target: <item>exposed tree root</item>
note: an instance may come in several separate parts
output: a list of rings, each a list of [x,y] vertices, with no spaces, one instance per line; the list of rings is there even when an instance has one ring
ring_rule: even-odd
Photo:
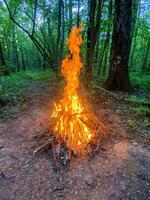
[[[102,87],[95,85],[92,87],[95,89],[101,90],[102,92],[116,100],[125,102],[126,103],[132,105],[141,105],[145,106],[150,107],[150,102],[146,102],[136,101],[130,100],[126,98],[126,95],[122,95],[122,96],[116,94],[112,92],[107,90]]]

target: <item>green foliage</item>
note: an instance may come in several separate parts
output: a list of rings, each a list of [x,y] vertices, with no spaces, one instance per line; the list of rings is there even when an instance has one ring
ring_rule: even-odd
[[[45,60],[47,56],[43,58],[41,52],[26,33],[22,30],[10,19],[8,10],[4,2],[0,2],[0,11],[1,15],[0,20],[0,40],[5,60],[6,66],[2,66],[0,70],[0,75],[6,74],[18,71],[23,69],[24,63],[28,70],[34,69],[38,70],[48,68],[53,65],[56,66],[60,66],[60,62],[59,62],[67,51],[66,46],[66,42],[71,26],[76,25],[78,5],[78,1],[72,1],[72,6],[69,5],[69,1],[63,1],[63,5],[61,9],[61,16],[59,17],[59,1],[50,0],[48,1],[42,0],[38,1],[35,18],[36,16],[35,24],[33,22],[36,1],[32,0],[27,0],[23,1],[19,0],[8,0],[7,2],[14,19],[20,25],[31,34],[33,30],[33,24],[35,25],[34,32],[33,36],[44,51],[48,56],[47,63]],[[149,90],[150,88],[150,75],[146,75],[150,65],[150,56],[148,55],[146,70],[142,70],[144,57],[147,48],[147,44],[150,38],[149,30],[150,12],[147,8],[139,17],[135,25],[135,33],[133,38],[134,42],[132,49],[133,49],[133,54],[131,70],[130,77],[133,87],[141,88]],[[93,75],[93,82],[97,84],[103,84],[109,72],[109,58],[113,25],[112,27],[113,15],[109,13],[110,11],[110,1],[104,1],[102,12],[102,17],[100,23],[99,41],[95,51]],[[87,42],[87,27],[90,26],[88,19],[88,5],[90,1],[84,0],[80,2],[81,13],[80,11],[80,20],[84,25],[84,29],[82,33],[83,37],[82,54],[84,62],[86,64]],[[25,77],[31,80],[37,79],[38,80],[42,80],[46,79],[46,74],[42,75],[38,75],[27,72],[23,72]],[[104,50],[107,32],[110,32],[109,44]],[[72,19],[69,19],[70,11],[70,7],[72,11]],[[97,75],[99,66],[101,66],[100,75]],[[114,8],[114,2],[113,0],[112,11]],[[60,33],[59,30],[59,20],[60,18]],[[145,4],[141,2],[142,8]],[[110,24],[110,30],[107,28]],[[143,71],[146,74],[141,74]],[[47,74],[47,80],[49,77]]]
[[[139,127],[139,125],[137,121],[135,120],[129,119],[127,122],[127,129],[132,132],[137,130]]]
[[[4,99],[6,99],[11,102],[11,101],[13,102],[20,101],[20,102],[24,101],[25,98],[26,100],[26,94],[29,83],[32,79],[32,83],[33,85],[35,80],[37,82],[44,81],[51,81],[54,76],[54,74],[51,70],[47,70],[45,71],[32,71],[20,72],[12,74],[9,76],[0,76],[0,97]]]
[[[20,0],[9,0],[9,4],[10,8],[14,8],[19,5],[22,1]]]
[[[150,127],[150,118],[146,117],[145,118],[143,124],[144,127]]]
[[[136,104],[136,103],[140,104],[144,103],[142,104],[146,103],[144,104],[148,103],[148,102],[147,98],[142,97],[134,95],[127,95],[125,98],[125,100],[129,100],[127,101],[132,102]]]
[[[130,73],[130,76],[131,82],[134,87],[146,89],[150,90],[150,75],[142,74],[140,74],[136,72],[137,73]]]
[[[6,67],[7,66],[4,65],[0,66],[0,76],[5,75]]]
[[[133,111],[138,115],[144,115],[148,113],[150,113],[150,110],[147,108],[141,105],[137,107],[132,107],[131,110]]]
[[[52,79],[53,76],[54,78],[54,72],[50,70],[42,71],[38,71],[34,70],[33,72],[33,70],[31,71],[21,72],[19,73],[21,76],[22,77],[29,80],[42,81],[48,81]]]
[[[137,133],[139,129],[144,128],[150,127],[150,118],[146,117],[145,117],[143,121],[144,122],[140,122],[136,120],[130,119],[127,121],[127,127],[128,131],[136,133],[136,131]]]

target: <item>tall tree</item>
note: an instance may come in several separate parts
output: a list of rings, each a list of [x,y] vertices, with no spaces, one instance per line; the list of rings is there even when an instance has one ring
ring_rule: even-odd
[[[72,0],[69,0],[69,31],[72,27],[72,19],[73,21],[72,12]]]
[[[128,67],[129,59],[131,44],[131,25],[132,5],[132,0],[115,0],[115,10],[114,23],[112,39],[111,51],[110,60],[110,69],[108,78],[105,84],[105,88],[109,90],[114,90],[127,91],[131,90],[131,87],[129,77]]]
[[[148,67],[149,69],[148,64],[150,49],[150,38],[147,42],[146,47],[146,51],[144,52],[144,56],[142,66],[142,70],[141,70],[143,73],[148,72]]]
[[[103,0],[98,0],[100,1],[95,0],[91,0],[90,2],[89,0],[88,11],[88,19],[87,36],[87,72],[89,75],[90,76],[92,75],[93,65],[94,51],[98,35],[99,31],[100,21],[101,17],[101,13]]]
[[[101,71],[103,75],[105,74],[107,62],[109,49],[110,40],[112,29],[112,17],[113,5],[113,1],[111,0],[109,1],[108,12],[108,22],[106,36],[102,51],[100,52],[101,56],[100,62],[98,62],[98,75],[100,75]]]
[[[15,24],[13,22],[12,26],[13,34],[13,56],[14,64],[17,68],[17,71],[20,71],[20,67],[19,60],[18,50],[16,40],[17,42],[17,37],[15,28]]]
[[[132,17],[132,43],[130,55],[130,62],[129,60],[130,64],[130,68],[134,69],[133,68],[133,59],[135,50],[135,46],[136,42],[138,29],[138,25],[137,25],[139,20],[140,14],[140,10],[141,0],[135,0],[134,2],[133,0],[132,10],[132,14],[133,12]]]
[[[79,26],[80,20],[80,0],[78,0],[78,6],[77,19],[77,26]]]
[[[24,31],[32,41],[43,57],[51,66],[53,69],[55,66],[55,62],[52,49],[49,48],[51,47],[47,44],[47,40],[46,36],[41,27],[37,24],[36,19],[37,13],[36,15],[38,8],[37,10],[38,3],[37,5],[37,0],[34,1],[34,3],[33,16],[32,16],[26,11],[25,10],[26,18],[27,16],[29,21],[29,18],[31,23],[32,21],[32,28],[30,24],[30,26],[25,26],[17,19],[16,18],[13,14],[13,10],[9,4],[7,0],[4,0],[4,2],[7,8],[9,15],[9,16],[13,23],[17,25],[22,31]],[[22,12],[23,8],[23,5],[22,7],[23,2],[19,1],[17,1],[17,6],[16,4],[15,9],[18,8],[22,9],[21,10]],[[36,28],[38,27],[39,32],[37,33],[37,32]],[[37,34],[39,33],[40,31],[40,34]],[[30,3],[32,3],[31,1]]]
[[[0,41],[0,66],[2,66],[6,64],[4,57],[2,46]]]
[[[58,21],[57,36],[57,41],[56,50],[57,52],[56,65],[58,67],[60,63],[60,61],[62,54],[63,43],[64,37],[64,5],[63,0],[59,0],[58,3]]]

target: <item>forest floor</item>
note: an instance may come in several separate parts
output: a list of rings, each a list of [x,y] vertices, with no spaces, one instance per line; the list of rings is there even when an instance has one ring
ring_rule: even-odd
[[[92,157],[73,157],[67,167],[59,171],[54,170],[53,160],[49,152],[50,151],[34,156],[32,147],[37,142],[32,139],[36,132],[41,132],[48,126],[52,108],[53,101],[59,96],[62,91],[59,86],[58,81],[39,77],[34,78],[29,76],[21,78],[20,84],[14,84],[10,83],[6,87],[8,94],[3,95],[9,100],[1,101],[0,114],[0,200],[55,200],[59,199],[70,200],[150,200],[150,160],[149,137],[150,129],[148,120],[149,114],[143,104],[138,107],[131,102],[127,103],[121,99],[117,99],[112,96],[98,89],[92,90],[82,95],[86,98],[92,110],[102,121],[108,127],[109,133],[107,139],[103,140],[97,153]],[[135,98],[135,94],[129,99]],[[124,94],[117,94],[118,97]],[[2,87],[6,84],[3,82]],[[146,93],[147,97],[150,95]]]

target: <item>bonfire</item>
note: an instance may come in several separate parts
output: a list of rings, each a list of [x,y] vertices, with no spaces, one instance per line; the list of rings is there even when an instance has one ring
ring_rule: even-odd
[[[76,154],[80,153],[81,154],[89,152],[89,147],[92,142],[94,142],[104,134],[105,130],[105,126],[95,117],[93,113],[91,113],[88,107],[81,97],[80,98],[78,94],[79,84],[79,79],[81,70],[83,67],[83,65],[80,54],[80,48],[83,41],[80,32],[83,26],[79,25],[81,26],[72,28],[68,41],[69,53],[62,61],[61,68],[61,72],[66,80],[66,87],[64,88],[63,97],[59,102],[54,102],[54,109],[52,114],[52,118],[54,122],[53,127],[53,131],[58,137],[61,140],[66,144],[69,149],[73,150]]]
[[[34,139],[38,140],[37,148],[34,150],[34,154],[47,150],[52,147],[55,158],[55,152],[59,158],[69,158],[72,153],[76,155],[84,155],[91,154],[91,152],[96,152],[98,149],[101,137],[106,135],[106,128],[104,124],[90,111],[88,106],[85,102],[83,98],[80,97],[78,93],[79,87],[79,81],[81,69],[83,68],[83,65],[80,54],[80,48],[83,41],[80,33],[82,26],[72,28],[70,35],[68,39],[69,53],[62,61],[61,68],[61,72],[64,77],[66,81],[66,86],[63,92],[63,98],[58,101],[54,103],[54,106],[52,114],[50,118],[50,123],[48,128],[38,135],[34,135]],[[60,153],[63,152],[63,155]],[[43,144],[43,140],[45,141]],[[63,151],[60,150],[63,149]]]

